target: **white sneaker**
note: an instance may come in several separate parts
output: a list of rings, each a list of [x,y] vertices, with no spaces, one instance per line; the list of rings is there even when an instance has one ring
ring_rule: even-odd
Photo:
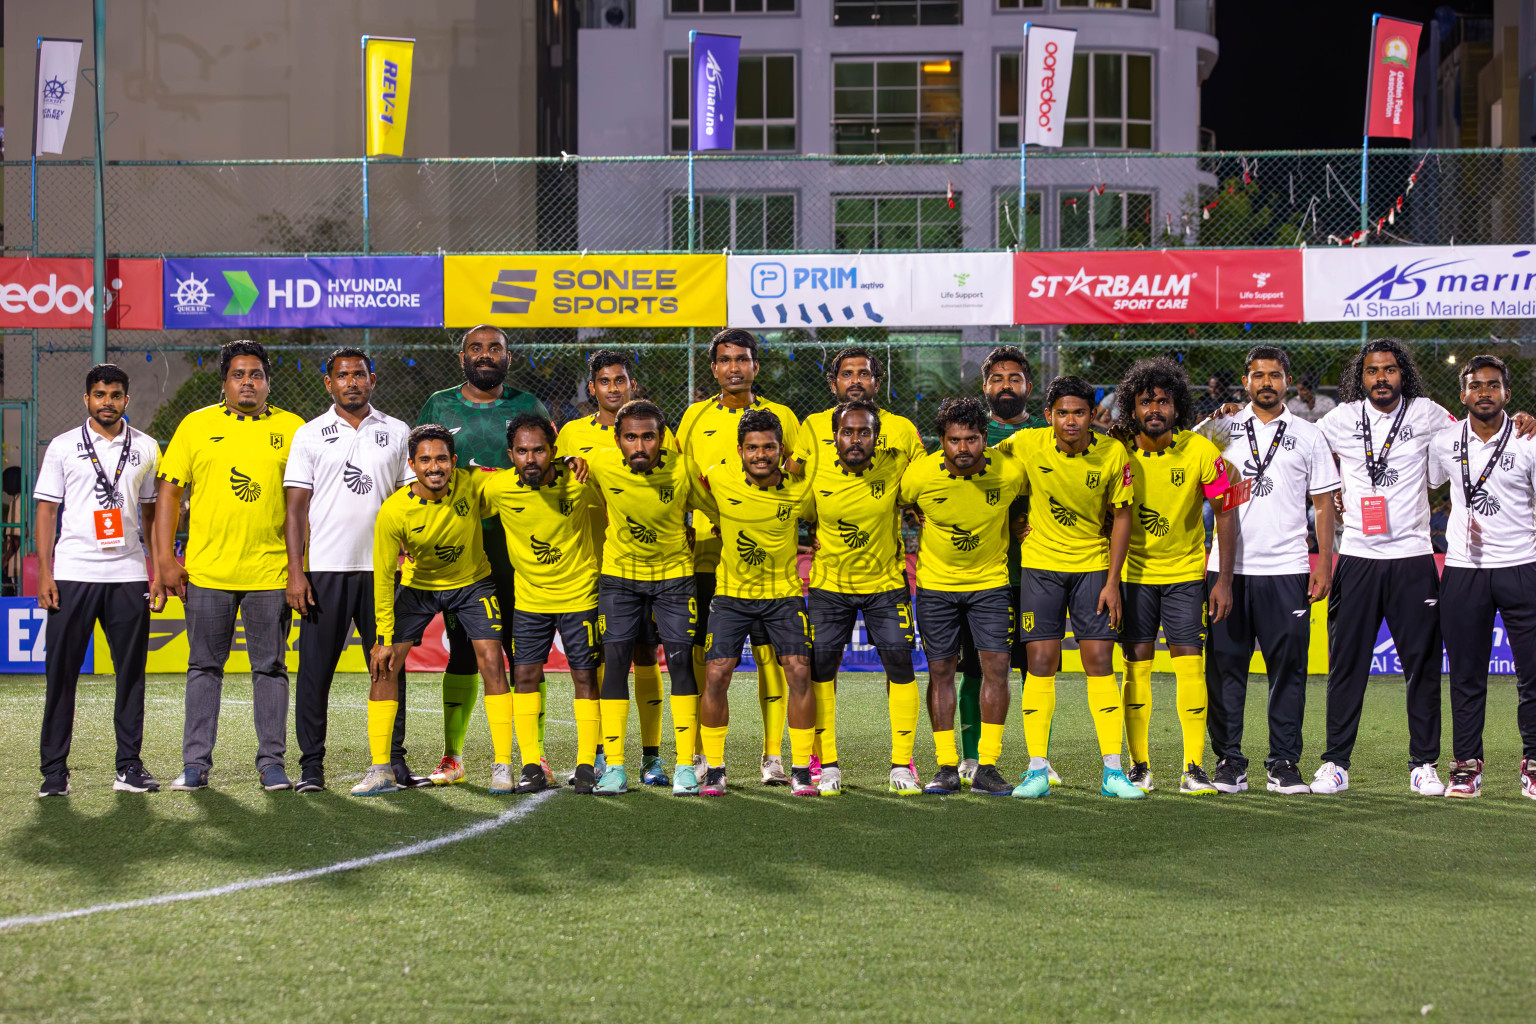
[[[1311,792],[1315,794],[1335,794],[1349,789],[1349,775],[1348,770],[1340,767],[1332,762],[1324,762],[1316,772],[1310,787]]]
[[[841,795],[841,776],[840,767],[828,767],[823,766],[817,786],[821,796],[826,797]]]
[[[763,785],[774,786],[785,786],[790,784],[789,776],[785,773],[782,763],[782,757],[777,755],[763,755],[761,765],[761,780]]]
[[[958,770],[963,787],[970,787],[979,766],[979,760],[972,758],[961,760]]]
[[[1414,768],[1410,774],[1410,791],[1419,795],[1430,796],[1445,796],[1446,789],[1437,772],[1436,765],[1432,764],[1425,764]]]
[[[908,796],[922,793],[922,785],[911,768],[904,766],[894,767],[890,770],[888,791],[903,796]]]
[[[497,762],[493,766],[488,792],[494,795],[512,794],[515,790],[517,783],[510,764]]]

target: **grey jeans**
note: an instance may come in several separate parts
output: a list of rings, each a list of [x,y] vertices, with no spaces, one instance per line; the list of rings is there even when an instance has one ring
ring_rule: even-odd
[[[186,589],[185,610],[189,642],[189,662],[185,701],[183,764],[211,769],[220,711],[224,669],[234,638],[238,610],[252,671],[254,722],[258,743],[255,761],[257,769],[284,764],[290,687],[285,660],[291,612],[286,603],[285,590],[233,591],[204,588],[189,583]]]

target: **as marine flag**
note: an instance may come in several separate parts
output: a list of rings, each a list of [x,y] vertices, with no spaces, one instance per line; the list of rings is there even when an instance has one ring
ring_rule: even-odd
[[[83,41],[39,38],[37,45],[33,154],[62,153],[74,105],[78,67]]]
[[[1064,127],[1071,81],[1076,30],[1044,27],[1026,24],[1024,32],[1024,74],[1022,80],[1021,118],[1023,122],[1023,143],[1058,148],[1063,145]]]
[[[1373,22],[1365,132],[1366,136],[1411,139],[1413,132],[1413,82],[1422,23],[1376,15]]]
[[[414,39],[362,36],[363,57],[366,156],[386,155],[403,156],[411,82]]]
[[[691,107],[691,133],[690,148],[695,151],[733,149],[734,123],[741,37],[690,31]]]

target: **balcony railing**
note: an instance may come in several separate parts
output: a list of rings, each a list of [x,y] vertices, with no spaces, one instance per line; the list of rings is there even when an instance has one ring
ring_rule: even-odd
[[[952,154],[961,152],[961,119],[946,117],[910,117],[906,118],[846,118],[832,120],[834,155],[919,154]]]

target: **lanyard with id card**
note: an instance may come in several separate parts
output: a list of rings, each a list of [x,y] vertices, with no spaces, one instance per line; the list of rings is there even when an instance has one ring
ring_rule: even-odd
[[[1397,414],[1383,444],[1378,461],[1374,450],[1368,408],[1362,406],[1361,415],[1362,436],[1365,450],[1365,467],[1373,487],[1390,486],[1397,482],[1397,472],[1388,469],[1387,463],[1390,450],[1396,438],[1412,399],[1403,397]],[[1369,536],[1387,535],[1390,531],[1387,500],[1386,495],[1361,495],[1361,534]]]
[[[98,502],[109,507],[93,511],[93,521],[95,537],[98,548],[108,550],[123,547],[126,543],[122,514],[123,500],[117,492],[117,486],[129,461],[132,445],[132,428],[124,424],[125,433],[121,456],[113,478],[108,480],[95,451],[87,426],[82,426],[82,437],[85,450],[98,480],[96,494]]]

